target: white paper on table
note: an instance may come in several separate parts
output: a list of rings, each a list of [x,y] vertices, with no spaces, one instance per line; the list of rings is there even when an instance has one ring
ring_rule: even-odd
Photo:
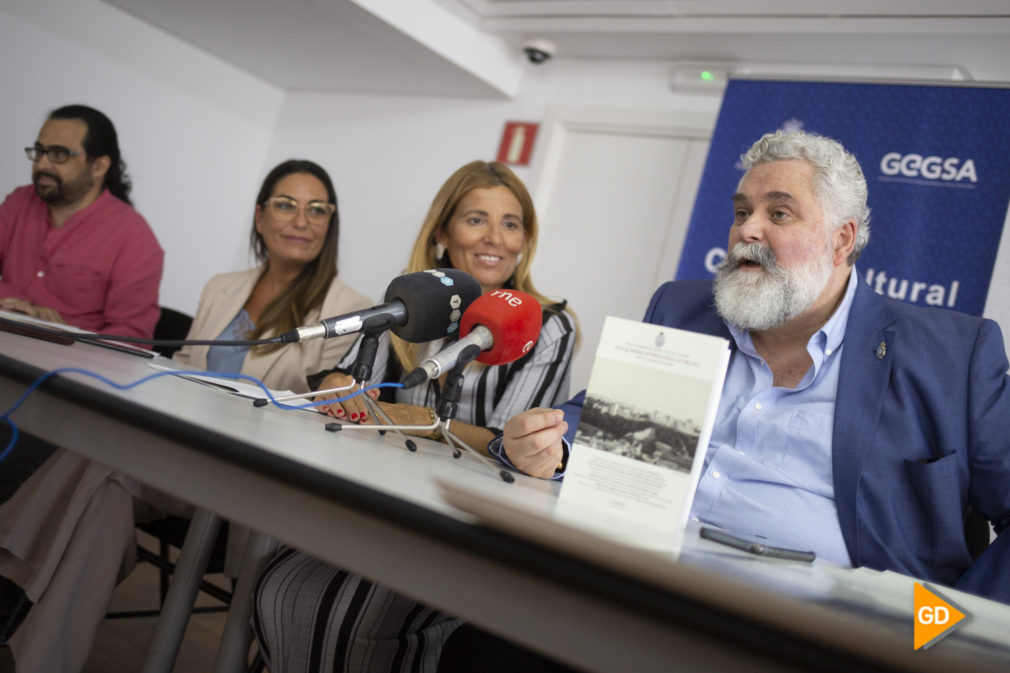
[[[209,372],[204,374],[194,373],[179,374],[178,378],[185,379],[233,394],[254,399],[266,398],[266,394],[263,388],[249,382],[227,377],[217,376]],[[279,390],[268,389],[271,395],[275,398],[295,394],[291,390]],[[159,371],[175,372],[181,370],[151,362],[149,366]]]

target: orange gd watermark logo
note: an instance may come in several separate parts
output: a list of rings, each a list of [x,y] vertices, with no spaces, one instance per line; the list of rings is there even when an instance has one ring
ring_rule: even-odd
[[[915,582],[914,587],[914,649],[927,649],[951,633],[964,623],[971,615],[948,599],[942,598],[935,589]]]

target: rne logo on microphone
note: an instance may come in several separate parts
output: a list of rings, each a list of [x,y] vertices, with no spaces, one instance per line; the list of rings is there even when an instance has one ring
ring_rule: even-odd
[[[510,306],[517,307],[522,305],[522,299],[511,292],[507,290],[496,290],[491,292],[491,296],[499,297],[507,302]]]
[[[903,178],[921,179],[929,181],[958,182],[966,180],[977,184],[978,178],[974,161],[970,158],[963,161],[956,157],[943,158],[938,156],[923,156],[919,154],[912,153],[904,155],[898,152],[890,152],[883,156],[880,163],[880,172],[887,176],[893,176],[898,179]]]

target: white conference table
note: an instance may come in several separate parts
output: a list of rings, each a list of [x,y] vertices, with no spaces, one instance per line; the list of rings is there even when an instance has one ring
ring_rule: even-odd
[[[589,671],[759,671],[844,670],[877,671],[1004,671],[1010,668],[1010,651],[1004,635],[1010,624],[1010,607],[947,590],[977,617],[930,650],[912,651],[911,580],[887,574],[756,559],[695,543],[679,562],[624,547],[551,521],[559,484],[518,475],[508,485],[486,463],[467,453],[455,460],[445,445],[417,439],[418,452],[410,452],[390,433],[327,431],[328,417],[308,412],[254,407],[252,401],[174,377],[163,377],[123,392],[88,377],[69,373],[46,380],[12,417],[20,428],[143,481],[212,512],[384,584],[518,642]],[[81,367],[125,384],[153,373],[149,359],[88,344],[61,345],[0,331],[0,411],[5,411],[43,372],[62,367]]]

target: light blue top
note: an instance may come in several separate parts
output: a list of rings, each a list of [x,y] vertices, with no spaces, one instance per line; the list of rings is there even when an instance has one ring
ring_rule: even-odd
[[[246,356],[249,350],[248,346],[211,346],[208,351],[207,358],[207,371],[225,373],[240,373]],[[255,327],[246,310],[243,308],[216,339],[221,340],[246,340]]]
[[[749,333],[729,327],[737,346],[730,362],[702,476],[692,507],[691,518],[722,527],[738,535],[756,538],[773,545],[816,552],[818,557],[851,567],[836,511],[832,473],[832,439],[833,417],[844,334],[858,279],[852,272],[843,300],[827,323],[810,338],[806,348],[814,364],[795,388],[774,387],[772,372],[755,350]]]

